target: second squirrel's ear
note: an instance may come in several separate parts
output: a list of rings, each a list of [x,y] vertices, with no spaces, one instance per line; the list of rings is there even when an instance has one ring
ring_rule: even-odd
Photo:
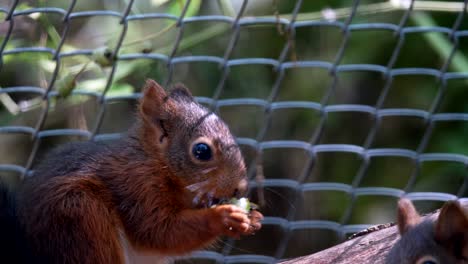
[[[411,228],[416,225],[420,223],[421,219],[413,204],[410,200],[405,198],[401,198],[398,202],[397,219],[398,227],[400,235],[402,235],[408,231]]]
[[[454,250],[454,254],[461,257],[468,259],[468,215],[460,205],[458,201],[448,201],[442,208],[438,217],[435,228],[435,237],[438,242],[442,245],[449,250]]]

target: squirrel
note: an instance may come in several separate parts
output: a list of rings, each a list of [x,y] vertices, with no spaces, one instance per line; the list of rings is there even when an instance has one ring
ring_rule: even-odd
[[[138,108],[137,120],[127,134],[115,142],[81,142],[69,143],[52,151],[35,169],[33,176],[25,178],[6,206],[6,198],[0,199],[0,208],[9,212],[0,214],[0,224],[15,222],[8,234],[14,233],[10,244],[4,241],[9,237],[0,238],[0,244],[12,248],[11,252],[3,252],[2,256],[19,252],[25,263],[50,263],[55,264],[94,263],[133,263],[130,251],[145,254],[155,254],[162,257],[183,255],[211,245],[221,236],[236,238],[253,234],[261,228],[262,214],[256,210],[246,212],[243,208],[222,202],[232,197],[242,197],[246,192],[248,184],[245,165],[239,148],[227,125],[215,114],[196,102],[189,90],[179,83],[168,92],[153,80],[147,80]]]
[[[468,213],[458,201],[447,201],[442,208],[438,216],[428,217],[423,220],[410,200],[403,198],[398,201],[397,220],[397,225],[401,238],[392,248],[386,258],[386,264],[457,264],[468,263]]]

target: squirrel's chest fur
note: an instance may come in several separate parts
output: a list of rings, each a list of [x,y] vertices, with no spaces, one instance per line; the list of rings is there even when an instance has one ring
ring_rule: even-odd
[[[120,240],[123,250],[124,254],[125,264],[132,264],[136,263],[141,264],[168,264],[173,262],[173,256],[167,256],[163,255],[140,252],[134,249],[128,240],[128,239],[123,230],[119,230],[120,236]]]

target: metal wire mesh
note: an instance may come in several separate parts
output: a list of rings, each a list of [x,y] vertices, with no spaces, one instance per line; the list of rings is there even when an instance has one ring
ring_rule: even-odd
[[[468,1],[460,2],[457,17],[451,27],[441,26],[408,26],[408,20],[414,11],[415,1],[408,3],[398,23],[352,23],[362,4],[358,0],[352,1],[349,14],[342,20],[311,19],[297,20],[303,1],[297,0],[289,17],[256,17],[243,14],[249,2],[244,0],[235,16],[211,15],[185,16],[191,1],[186,1],[180,16],[163,13],[132,13],[133,1],[122,1],[120,10],[75,11],[76,1],[70,1],[68,8],[42,7],[19,9],[20,2],[16,0],[0,10],[4,17],[3,25],[5,32],[0,48],[0,71],[5,68],[7,56],[36,53],[45,54],[55,63],[53,71],[45,85],[12,86],[0,89],[0,95],[26,94],[40,98],[40,110],[32,125],[0,125],[0,134],[10,134],[17,137],[26,135],[31,143],[27,160],[21,163],[0,161],[0,172],[25,176],[29,175],[39,152],[49,138],[58,136],[77,137],[92,140],[102,140],[119,137],[119,133],[101,133],[101,127],[112,103],[139,99],[139,93],[121,96],[109,96],[108,92],[115,79],[116,69],[127,62],[144,59],[162,64],[166,72],[160,79],[164,85],[169,84],[176,78],[174,70],[178,65],[202,62],[216,65],[217,83],[211,97],[197,97],[199,101],[212,107],[218,112],[227,107],[255,107],[261,111],[261,121],[249,137],[238,137],[239,144],[252,152],[249,161],[249,174],[252,180],[252,195],[256,195],[257,187],[266,191],[273,190],[270,194],[286,201],[270,212],[266,212],[263,231],[257,236],[239,241],[226,240],[218,251],[202,251],[194,253],[191,260],[202,259],[218,263],[250,262],[269,263],[285,258],[313,252],[316,248],[307,246],[326,236],[335,237],[327,246],[343,241],[347,235],[369,226],[367,222],[356,223],[352,220],[360,198],[389,197],[394,200],[404,195],[415,201],[444,201],[466,197],[468,193],[467,153],[427,152],[427,147],[437,125],[447,122],[459,122],[466,127],[468,123],[468,112],[439,112],[440,106],[448,88],[448,83],[454,80],[468,81],[468,72],[452,72],[448,70],[463,38],[468,37],[468,31],[460,28],[466,13]],[[55,128],[44,129],[51,106],[59,95],[54,88],[59,79],[62,61],[74,56],[92,56],[96,50],[86,48],[69,51],[64,48],[73,23],[79,19],[93,17],[116,18],[121,29],[114,47],[108,47],[115,60],[110,66],[102,92],[74,91],[73,95],[82,95],[94,99],[97,105],[91,129]],[[440,33],[450,40],[452,45],[450,53],[439,68],[407,67],[394,67],[406,41],[411,35],[420,33]],[[17,18],[38,13],[60,16],[61,33],[57,47],[31,46],[7,48]],[[171,49],[164,52],[149,52],[127,53],[121,51],[130,26],[135,21],[145,21],[156,22],[162,19],[175,21],[176,36]],[[343,64],[343,58],[353,35],[367,30],[391,32],[396,44],[386,65],[368,64]],[[221,55],[178,55],[186,27],[198,22],[206,22],[229,25],[228,40]],[[240,36],[245,28],[264,24],[273,28],[281,27],[287,39],[276,58],[256,57],[232,58],[236,48],[241,40]],[[271,69],[273,80],[266,97],[232,98],[223,98],[222,94],[226,92],[226,83],[235,67],[254,67],[260,65]],[[333,95],[343,83],[339,80],[343,74],[356,72],[370,73],[380,76],[383,85],[374,104],[339,104],[332,101]],[[303,29],[320,28],[339,31],[341,38],[338,48],[330,61],[298,58],[291,59],[291,53],[297,52],[295,33]],[[386,103],[397,79],[423,75],[433,79],[436,84],[436,91],[427,108],[421,109],[414,107],[385,107]],[[320,70],[330,80],[318,100],[279,100],[280,94],[285,89],[284,82],[290,70],[309,69]],[[369,121],[364,139],[357,144],[323,143],[323,137],[329,121],[333,114],[354,113],[365,115]],[[269,139],[269,132],[274,128],[275,114],[287,109],[312,111],[318,119],[306,140],[292,140],[283,138]],[[463,168],[461,182],[453,193],[432,190],[416,191],[414,187],[421,174],[422,167],[429,162],[457,164]],[[402,187],[362,185],[376,158],[399,158],[412,165],[412,171]],[[403,147],[374,147],[383,124],[390,118],[408,118],[421,124],[421,135],[415,139],[415,148]],[[311,179],[320,159],[326,159],[328,153],[353,156],[356,169],[349,182],[323,180],[315,181]],[[263,171],[270,150],[277,151],[292,149],[301,153],[298,173],[273,179],[266,170],[263,183],[255,181],[256,174]],[[343,199],[337,219],[301,216],[300,211],[311,206],[308,202],[315,199],[307,197],[319,193],[336,193]],[[294,251],[296,247],[301,247],[300,251]]]

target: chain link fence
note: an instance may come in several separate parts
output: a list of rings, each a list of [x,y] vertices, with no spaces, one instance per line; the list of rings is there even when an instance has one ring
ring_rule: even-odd
[[[262,210],[266,217],[263,229],[254,236],[238,240],[222,240],[213,249],[194,253],[188,262],[237,263],[268,263],[312,253],[342,242],[349,235],[375,224],[394,221],[396,200],[403,195],[415,201],[420,210],[429,211],[440,206],[445,200],[468,198],[468,58],[467,1],[447,2],[413,1],[330,1],[330,7],[318,1],[131,1],[17,1],[1,1],[0,46],[0,175],[14,185],[24,177],[29,177],[39,157],[53,146],[72,140],[106,140],[118,138],[134,120],[133,111],[145,78],[153,78],[166,86],[181,80],[191,89],[199,101],[219,113],[237,135],[248,165],[253,201],[266,200]]]

